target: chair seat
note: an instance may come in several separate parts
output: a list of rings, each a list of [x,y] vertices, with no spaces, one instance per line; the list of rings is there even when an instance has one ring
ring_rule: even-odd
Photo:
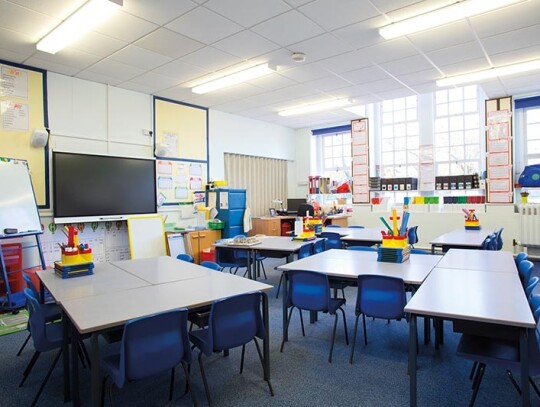
[[[46,322],[50,322],[55,321],[61,319],[61,309],[57,304],[49,303],[45,303],[47,304],[43,304],[42,309],[44,313],[44,317]]]
[[[210,330],[206,328],[190,332],[189,335],[190,340],[196,347],[200,349],[208,356],[213,352],[208,349],[209,338],[209,334]]]
[[[459,342],[457,349],[457,354],[463,358],[481,363],[490,364],[497,364],[498,361],[507,369],[511,365],[516,364],[509,370],[519,369],[520,365],[519,358],[519,343],[515,341],[504,339],[496,339],[482,336],[467,334],[463,334]]]
[[[37,351],[42,352],[46,352],[52,350],[58,349],[62,345],[63,337],[63,323],[50,323],[45,325],[45,335],[48,341],[42,341],[39,344],[34,341],[34,345]]]
[[[203,309],[193,312],[188,313],[188,321],[202,328],[208,325],[208,322],[210,314],[210,307],[205,307],[207,308]]]
[[[342,298],[331,298],[329,303],[328,312],[328,313],[332,315],[335,314],[338,309],[346,303],[346,299]]]

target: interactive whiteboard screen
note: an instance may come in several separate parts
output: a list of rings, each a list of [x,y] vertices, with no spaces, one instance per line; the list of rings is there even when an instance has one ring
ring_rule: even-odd
[[[26,161],[4,158],[0,157],[0,194],[0,235],[7,235],[6,230],[10,229],[13,234],[21,234],[35,232],[42,232],[41,224],[36,201],[31,181],[28,165]]]

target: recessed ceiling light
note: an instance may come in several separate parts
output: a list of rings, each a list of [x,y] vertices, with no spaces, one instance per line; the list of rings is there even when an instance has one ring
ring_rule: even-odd
[[[278,112],[279,116],[289,116],[315,112],[320,111],[329,110],[341,107],[352,104],[354,102],[350,99],[345,98],[343,99],[335,99],[313,104],[304,105],[288,109]]]
[[[247,69],[223,76],[219,78],[208,81],[192,88],[192,92],[199,94],[202,94],[244,82],[267,75],[276,71],[275,67],[271,67],[267,62],[263,64],[260,64]]]

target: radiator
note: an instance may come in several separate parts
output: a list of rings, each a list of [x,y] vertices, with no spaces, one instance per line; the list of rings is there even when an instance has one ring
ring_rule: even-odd
[[[521,246],[540,246],[540,204],[522,204],[518,206],[520,218],[521,228]]]

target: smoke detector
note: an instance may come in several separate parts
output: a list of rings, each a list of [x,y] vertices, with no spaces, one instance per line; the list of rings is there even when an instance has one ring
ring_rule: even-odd
[[[292,60],[298,63],[303,62],[305,61],[306,57],[304,53],[300,52],[293,52],[291,56]]]

